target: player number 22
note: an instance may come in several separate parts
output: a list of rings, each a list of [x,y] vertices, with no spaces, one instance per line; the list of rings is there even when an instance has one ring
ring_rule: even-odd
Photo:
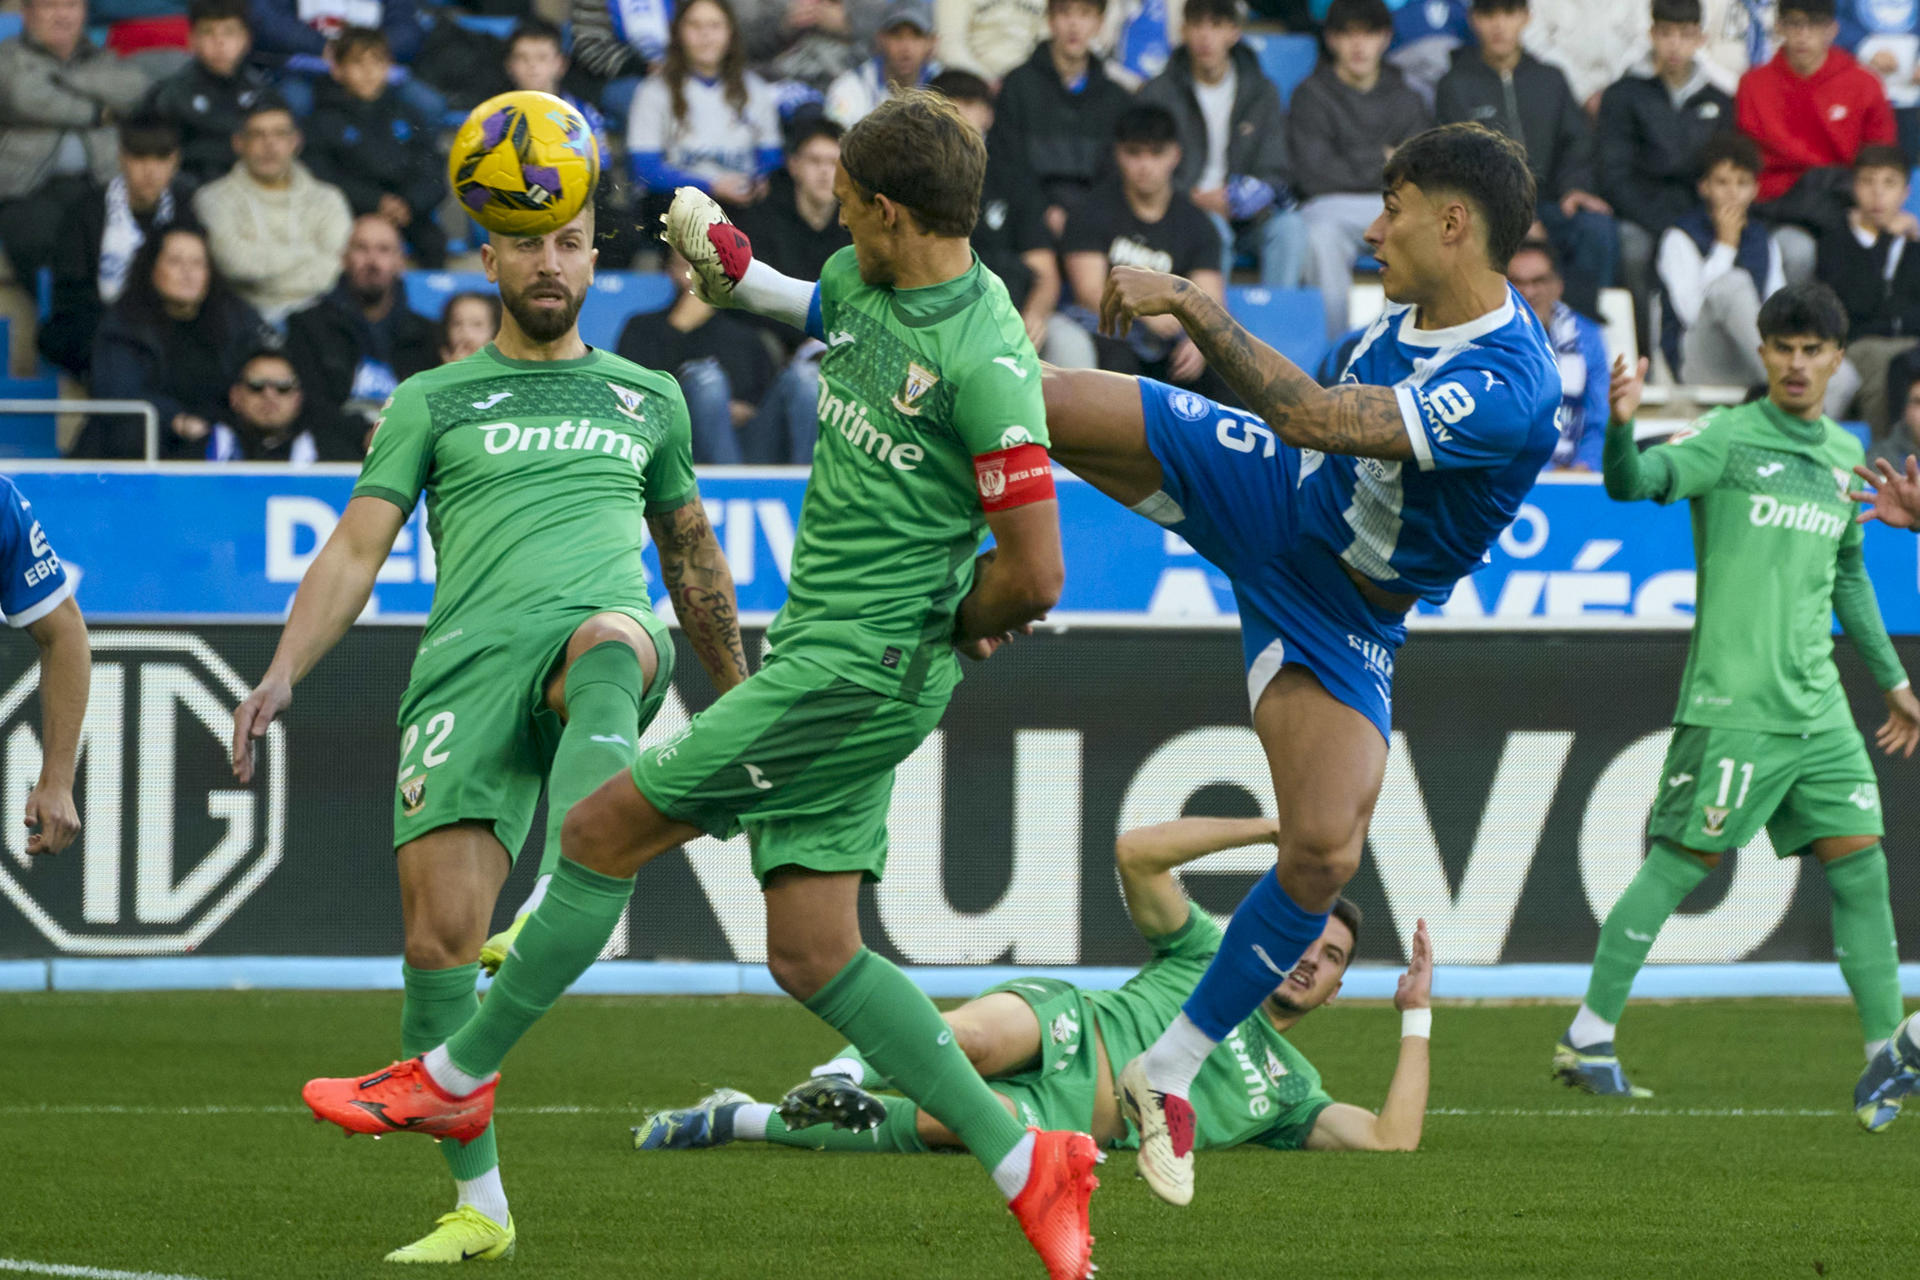
[[[421,764],[427,768],[436,767],[450,760],[450,752],[443,749],[455,726],[455,714],[449,711],[444,711],[431,716],[425,723],[426,744],[421,756]],[[407,727],[403,736],[400,781],[404,781],[414,772],[415,766],[408,763],[414,749],[420,742],[423,730],[418,723]]]
[[[1715,805],[1727,808],[1736,769],[1740,776],[1740,784],[1737,796],[1731,801],[1731,808],[1742,808],[1750,786],[1755,766],[1752,762],[1739,763],[1731,758],[1723,758],[1718,761],[1721,779]]]

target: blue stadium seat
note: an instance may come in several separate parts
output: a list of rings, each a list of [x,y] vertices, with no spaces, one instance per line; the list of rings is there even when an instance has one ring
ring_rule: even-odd
[[[58,458],[56,422],[52,414],[0,414],[0,458]],[[59,392],[56,378],[44,369],[36,376],[24,379],[13,378],[7,371],[6,354],[10,348],[11,320],[0,316],[0,399],[47,400],[57,398]]]
[[[1872,446],[1872,434],[1870,426],[1867,422],[1860,420],[1841,420],[1838,425],[1859,440],[1863,448]]]
[[[1920,168],[1915,168],[1910,176],[1910,187],[1909,194],[1904,206],[1905,211],[1913,213],[1916,217],[1920,217]]]
[[[658,310],[670,303],[675,291],[672,280],[662,273],[599,271],[580,314],[580,329],[583,340],[594,347],[613,350],[628,318],[635,314]],[[492,292],[494,288],[481,272],[439,272],[413,271],[405,274],[405,288],[410,308],[437,320],[449,296],[462,291]]]
[[[1245,37],[1257,54],[1263,73],[1275,84],[1284,106],[1289,104],[1293,90],[1314,70],[1319,54],[1318,40],[1313,36],[1293,34],[1270,34]]]
[[[1313,289],[1272,290],[1251,286],[1228,286],[1227,301],[1230,313],[1255,337],[1278,351],[1303,369],[1310,371],[1316,367],[1327,349],[1325,309],[1320,293]]]
[[[9,39],[20,34],[23,28],[23,14],[17,11],[0,12],[0,40]]]

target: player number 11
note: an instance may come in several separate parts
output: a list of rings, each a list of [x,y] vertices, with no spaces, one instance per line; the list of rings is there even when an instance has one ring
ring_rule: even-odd
[[[1742,807],[1748,792],[1754,770],[1753,762],[1738,763],[1731,758],[1723,758],[1717,763],[1722,774],[1716,804],[1725,808],[1729,803],[1729,796],[1735,771],[1738,767],[1741,779],[1737,797],[1732,800],[1731,807],[1736,808]]]

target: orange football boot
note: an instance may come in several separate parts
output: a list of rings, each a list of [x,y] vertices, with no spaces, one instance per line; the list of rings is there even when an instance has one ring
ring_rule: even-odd
[[[1089,1199],[1100,1183],[1093,1170],[1105,1157],[1089,1134],[1028,1128],[1036,1138],[1029,1178],[1021,1191],[1008,1205],[1026,1236],[1046,1265],[1050,1280],[1087,1280],[1096,1269],[1090,1260],[1093,1243],[1089,1220]]]
[[[369,1077],[317,1078],[306,1082],[301,1095],[318,1120],[331,1121],[351,1133],[378,1135],[399,1132],[421,1133],[438,1138],[453,1138],[464,1145],[481,1135],[491,1121],[497,1077],[469,1096],[455,1098],[440,1087],[431,1077],[420,1057],[396,1063]]]

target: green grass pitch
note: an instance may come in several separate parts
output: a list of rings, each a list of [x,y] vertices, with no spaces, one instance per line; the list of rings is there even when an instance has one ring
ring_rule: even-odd
[[[1888,1277],[1907,1274],[1920,1233],[1920,1113],[1868,1137],[1846,1112],[1859,1055],[1853,1011],[1839,1002],[1752,1001],[1635,1006],[1624,1025],[1628,1067],[1658,1095],[1630,1111],[1575,1094],[1547,1080],[1549,1049],[1569,1015],[1564,1006],[1444,1007],[1435,1012],[1434,1088],[1423,1150],[1414,1155],[1202,1154],[1196,1204],[1183,1212],[1152,1201],[1125,1152],[1111,1155],[1092,1208],[1102,1280],[1136,1277]],[[423,1139],[348,1140],[311,1122],[296,1097],[304,1077],[378,1067],[397,1043],[397,994],[194,993],[0,996],[0,1259],[233,1280],[390,1277],[379,1255],[421,1233],[452,1199],[441,1160]],[[562,1002],[511,1058],[501,1092],[503,1169],[521,1233],[518,1258],[479,1274],[533,1277],[859,1278],[1039,1276],[1040,1270],[981,1170],[966,1156],[834,1156],[740,1144],[717,1152],[635,1154],[627,1129],[649,1105],[684,1103],[720,1082],[772,1099],[835,1046],[831,1033],[794,1004],[773,1000],[575,998]],[[1377,1106],[1394,1064],[1398,1015],[1383,1006],[1354,1006],[1316,1013],[1296,1036],[1339,1099]]]

